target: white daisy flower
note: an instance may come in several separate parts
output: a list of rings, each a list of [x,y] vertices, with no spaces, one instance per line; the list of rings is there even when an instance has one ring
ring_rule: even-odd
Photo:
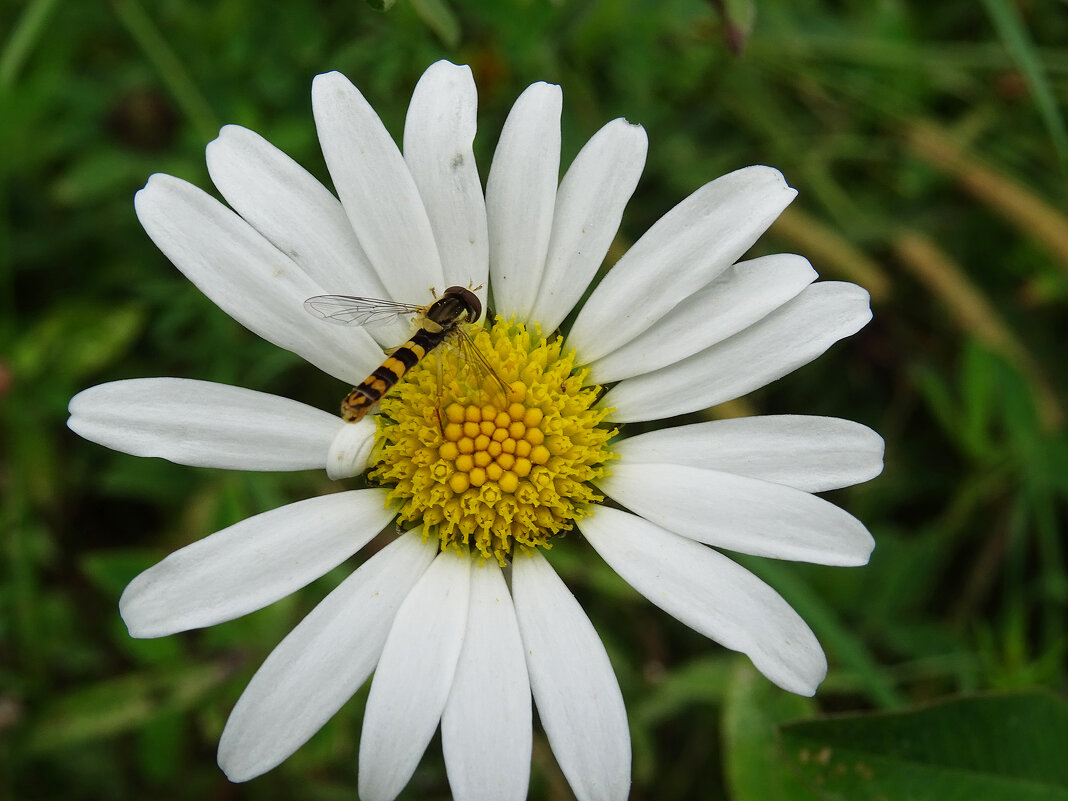
[[[756,165],[703,185],[656,223],[594,288],[564,336],[551,336],[584,296],[608,249],[644,164],[647,142],[643,128],[615,119],[589,140],[559,183],[561,91],[557,86],[535,83],[516,102],[504,126],[483,193],[472,150],[477,94],[470,70],[441,61],[428,69],[414,90],[400,151],[360,91],[337,72],[313,81],[313,113],[337,198],[287,156],[247,129],[228,125],[206,151],[210,175],[228,205],[176,177],[155,174],[135,198],[138,217],[155,243],[216,304],[253,332],[300,355],[349,386],[362,382],[411,331],[409,322],[370,328],[330,325],[306,313],[303,301],[328,292],[429,304],[432,287],[472,287],[499,316],[465,328],[505,390],[446,345],[435,349],[384,396],[378,413],[353,422],[294,401],[232,386],[175,378],[118,381],[88,389],[71,400],[69,427],[89,440],[129,453],[198,466],[252,470],[324,469],[336,479],[367,472],[373,486],[305,500],[250,518],[183,548],[133,580],[119,604],[134,637],[156,637],[219,623],[264,607],[339,566],[394,520],[411,529],[368,560],[320,603],[266,659],[233,710],[221,739],[218,763],[233,781],[245,781],[277,766],[313,735],[373,673],[359,753],[359,794],[364,801],[395,798],[408,781],[439,724],[449,780],[455,799],[522,799],[527,793],[531,752],[531,696],[561,769],[578,799],[626,799],[630,781],[630,744],[624,704],[609,659],[589,619],[540,552],[556,535],[577,528],[611,567],[653,603],[723,646],[745,653],[771,682],[810,696],[827,673],[825,657],[811,630],[779,594],[719,550],[835,565],[864,565],[874,544],[863,524],[813,493],[864,482],[881,472],[883,441],[867,427],[839,419],[788,415],[719,420],[626,436],[625,424],[698,411],[763,386],[815,358],[871,319],[866,291],[852,284],[820,281],[804,257],[783,254],[737,262],[795,195],[777,171]]]

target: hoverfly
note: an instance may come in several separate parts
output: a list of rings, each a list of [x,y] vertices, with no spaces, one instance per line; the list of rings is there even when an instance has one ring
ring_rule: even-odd
[[[375,371],[350,392],[341,404],[342,418],[348,422],[357,422],[425,356],[449,338],[457,338],[462,348],[473,354],[479,367],[487,372],[508,397],[509,389],[493,370],[462,327],[478,321],[482,313],[482,303],[470,289],[452,285],[429,305],[399,303],[390,300],[342,295],[321,295],[304,300],[304,308],[314,316],[341,325],[371,325],[408,315],[416,317],[419,328],[409,340],[394,350]]]

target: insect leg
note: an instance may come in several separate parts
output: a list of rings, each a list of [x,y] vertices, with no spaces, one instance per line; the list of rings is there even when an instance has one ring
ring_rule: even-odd
[[[435,411],[440,431],[444,442],[444,429],[441,412],[444,394],[444,381],[442,361],[439,353],[439,357],[435,359],[437,378],[437,385],[438,397]]]

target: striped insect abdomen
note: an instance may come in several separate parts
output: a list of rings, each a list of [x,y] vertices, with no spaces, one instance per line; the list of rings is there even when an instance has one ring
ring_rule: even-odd
[[[379,401],[394,385],[428,353],[443,342],[448,333],[448,327],[436,332],[420,329],[403,345],[398,348],[366,379],[353,389],[341,403],[341,415],[346,422],[357,422],[365,416],[373,405]]]

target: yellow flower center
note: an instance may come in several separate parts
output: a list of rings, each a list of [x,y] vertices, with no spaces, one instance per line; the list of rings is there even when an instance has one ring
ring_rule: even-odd
[[[474,355],[446,343],[426,357],[381,402],[370,479],[390,488],[389,500],[401,502],[400,522],[423,523],[429,536],[438,536],[441,546],[506,562],[516,546],[544,546],[583,516],[583,505],[604,499],[588,483],[605,474],[604,464],[612,455],[606,443],[616,432],[600,425],[608,411],[593,409],[600,387],[582,387],[585,371],[574,372],[574,352],[562,353],[562,340],[547,341],[521,324],[497,319],[489,329],[469,327],[468,335],[493,372],[508,386],[507,393]]]

